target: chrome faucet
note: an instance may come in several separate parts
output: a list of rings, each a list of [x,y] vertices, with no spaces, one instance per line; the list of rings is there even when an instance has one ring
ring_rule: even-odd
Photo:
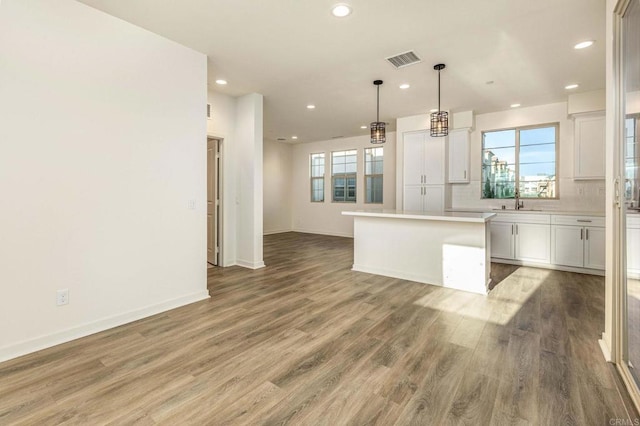
[[[524,204],[523,201],[520,200],[520,196],[519,191],[517,188],[515,191],[515,210],[518,210],[524,208]]]

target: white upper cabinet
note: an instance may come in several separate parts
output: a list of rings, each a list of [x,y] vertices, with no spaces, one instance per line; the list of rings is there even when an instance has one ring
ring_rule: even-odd
[[[575,116],[574,121],[574,179],[604,179],[605,175],[605,117],[603,113],[596,113],[594,114],[584,114]]]
[[[426,130],[418,132],[404,133],[404,185],[437,185],[444,184],[445,178],[445,138],[431,138]]]
[[[457,129],[449,132],[448,149],[448,183],[469,183],[469,142],[470,136],[469,129]]]

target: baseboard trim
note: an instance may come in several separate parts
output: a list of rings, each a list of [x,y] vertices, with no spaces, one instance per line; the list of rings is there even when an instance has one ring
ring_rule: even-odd
[[[600,270],[585,268],[572,267],[560,265],[548,264],[531,262],[508,259],[496,258],[491,258],[491,262],[505,264],[528,267],[533,267],[537,268],[555,270],[578,273],[601,276],[605,275],[605,270]]]
[[[265,231],[264,230],[263,235],[270,235],[284,233],[291,232],[294,230],[290,229],[287,229],[283,230],[275,230]]]
[[[613,362],[612,358],[611,351],[605,339],[605,333],[602,334],[602,339],[598,340],[599,345],[604,357],[607,362],[611,363]]]
[[[296,228],[289,232],[293,232],[304,233],[322,235],[333,236],[350,238],[354,238],[352,234],[340,233],[329,232],[317,230],[313,230],[298,228]]]
[[[208,299],[210,297],[207,290],[202,290],[197,292],[160,303],[102,319],[43,336],[21,342],[0,348],[0,362],[6,361],[12,359],[61,344],[65,343],[135,321],[173,309],[193,303]]]
[[[241,260],[237,260],[235,265],[251,269],[258,269],[263,268],[267,265],[262,261],[256,262],[252,262]]]

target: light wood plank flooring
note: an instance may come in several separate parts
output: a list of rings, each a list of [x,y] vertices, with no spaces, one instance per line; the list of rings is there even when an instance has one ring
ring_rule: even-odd
[[[253,271],[237,267],[208,269],[211,299],[0,364],[0,424],[52,425],[57,424],[125,424],[216,425],[230,424],[359,425],[441,425],[445,424],[496,425],[608,425],[611,419],[629,419],[616,386],[612,367],[604,362],[597,343],[603,325],[604,283],[601,277],[493,264],[493,276],[499,281],[488,297],[352,271],[352,239],[293,233],[265,236],[265,268]]]

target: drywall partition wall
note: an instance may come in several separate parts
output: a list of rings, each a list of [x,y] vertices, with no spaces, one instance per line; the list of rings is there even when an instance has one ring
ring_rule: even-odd
[[[292,145],[292,184],[291,188],[293,201],[292,216],[294,231],[349,237],[353,237],[353,221],[351,217],[341,215],[342,210],[375,209],[395,209],[395,169],[396,159],[395,132],[387,132],[387,142],[383,145],[384,151],[383,204],[364,204],[364,148],[379,146],[371,144],[369,135]],[[335,203],[331,201],[331,152],[357,148],[357,203]],[[310,201],[310,154],[325,152],[325,201],[321,203]]]
[[[255,93],[243,96],[237,99],[236,108],[236,120],[235,143],[237,181],[238,185],[236,202],[237,206],[237,265],[254,269],[264,267],[263,256],[263,96]]]
[[[263,226],[262,197],[262,171],[263,97],[259,94],[250,94],[236,98],[209,89],[207,96],[208,102],[211,106],[211,119],[207,120],[207,135],[222,139],[222,197],[223,201],[222,234],[222,266],[238,265],[253,268],[263,267],[262,230]]]
[[[292,173],[292,145],[287,143],[265,140],[264,147],[264,235],[269,234],[285,232],[292,230],[291,219],[292,197],[291,191]]]
[[[605,194],[605,184],[603,180],[587,181],[573,181],[574,137],[574,122],[567,114],[567,102],[562,102],[538,106],[513,109],[492,113],[476,115],[474,131],[470,134],[470,184],[452,184],[452,208],[499,208],[506,201],[481,199],[481,165],[482,135],[483,131],[552,123],[559,123],[559,148],[558,152],[559,172],[559,200],[524,200],[525,206],[543,209],[575,211],[604,212]]]
[[[0,221],[2,243],[0,247],[0,360],[4,360],[208,297],[206,282],[206,128],[206,56],[79,3],[66,0],[3,0],[0,6],[0,168]],[[69,305],[56,306],[56,290],[69,289]]]
[[[222,176],[221,182],[222,188],[222,266],[231,266],[236,264],[237,255],[236,251],[237,229],[238,224],[237,217],[237,194],[236,157],[237,147],[235,141],[236,115],[236,98],[210,90],[208,90],[208,102],[211,106],[211,117],[207,122],[207,135],[222,139],[222,164],[221,168]]]

